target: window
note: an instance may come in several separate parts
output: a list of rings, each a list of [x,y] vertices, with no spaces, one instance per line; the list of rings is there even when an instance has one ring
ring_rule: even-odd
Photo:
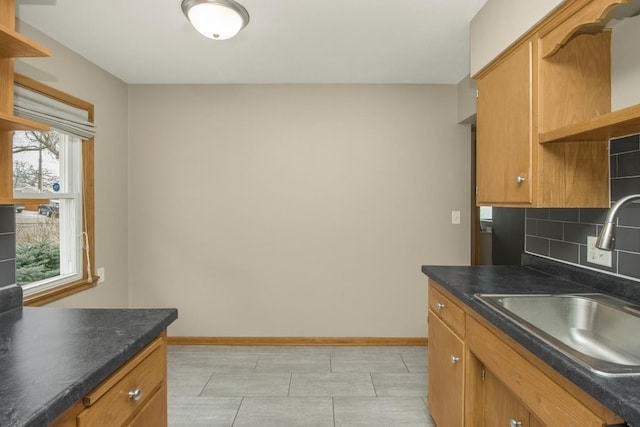
[[[52,131],[27,131],[13,132],[13,191],[16,208],[16,282],[23,287],[26,305],[40,305],[93,286],[93,186],[93,142],[92,133],[74,132],[76,118],[72,118],[72,127],[58,121],[78,114],[84,121],[91,122],[93,107],[89,104],[24,77],[16,75],[15,114],[51,125]],[[18,109],[24,105],[28,107],[25,111]]]
[[[14,196],[23,199],[37,199],[32,203],[23,203],[21,212],[16,214],[16,280],[26,294],[39,290],[52,288],[59,284],[81,279],[82,267],[82,239],[83,235],[82,220],[82,141],[78,138],[54,131],[47,132],[15,132],[13,138],[13,162]],[[36,202],[44,198],[48,199],[43,203]]]

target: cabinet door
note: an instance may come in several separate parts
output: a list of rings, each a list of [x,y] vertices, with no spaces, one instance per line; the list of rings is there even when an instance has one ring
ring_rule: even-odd
[[[429,344],[428,361],[429,365],[428,386],[428,400],[430,412],[438,427],[462,427],[464,410],[464,377],[463,342],[435,315],[430,310],[429,315]]]
[[[466,323],[466,337],[465,346],[486,366],[485,371],[490,371],[522,402],[537,416],[538,420],[550,426],[560,426],[601,427],[608,424],[602,417],[591,410],[597,407],[599,412],[611,420],[610,425],[618,422],[619,418],[601,406],[587,406],[584,401],[580,400],[586,393],[576,387],[572,392],[540,370],[532,361],[536,357],[527,353],[521,354],[512,347],[513,344],[504,341],[472,317],[468,315]]]
[[[483,417],[485,427],[529,427],[529,410],[489,371],[485,371]]]
[[[479,95],[477,105],[477,152],[476,156],[477,204],[532,203],[532,181],[533,96],[533,40],[524,43],[477,81]]]

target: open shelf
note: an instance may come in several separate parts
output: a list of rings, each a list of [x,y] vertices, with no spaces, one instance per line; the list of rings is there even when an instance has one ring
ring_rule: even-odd
[[[539,143],[548,143],[574,141],[591,141],[606,140],[640,132],[640,104],[610,113],[604,114],[588,121],[575,124],[539,134]]]
[[[18,131],[22,130],[25,131],[29,130],[38,131],[46,131],[50,130],[50,127],[41,123],[31,120],[7,114],[3,113],[0,113],[0,131]]]
[[[20,34],[4,26],[0,25],[0,57],[8,58],[17,57],[47,57],[51,55],[49,50],[28,39]]]

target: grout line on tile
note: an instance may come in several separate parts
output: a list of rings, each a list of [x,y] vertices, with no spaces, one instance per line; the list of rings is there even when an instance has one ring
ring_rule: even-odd
[[[332,406],[333,424],[334,427],[336,426],[335,407],[335,398],[333,395],[331,398],[332,402]]]
[[[410,371],[402,355],[403,354],[399,354],[400,358],[403,363],[403,365],[404,365],[407,372],[408,374]]]
[[[241,400],[236,411],[236,413],[233,420],[231,424],[231,427],[235,424],[236,421],[241,407],[244,401],[244,397],[241,397]]]
[[[215,373],[212,372],[212,373],[209,378],[204,385],[198,394],[198,396],[202,396],[202,394],[203,392],[211,381]]]
[[[375,397],[379,397],[376,389],[375,384],[373,380],[373,374],[371,373],[369,373],[370,380],[375,394]]]

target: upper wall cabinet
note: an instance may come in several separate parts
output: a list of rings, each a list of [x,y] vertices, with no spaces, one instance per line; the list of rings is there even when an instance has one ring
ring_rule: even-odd
[[[532,203],[532,182],[531,178],[532,160],[532,127],[534,118],[532,93],[534,82],[533,72],[535,44],[533,40],[528,40],[517,47],[495,64],[491,71],[477,81],[479,95],[477,103],[477,151],[476,165],[477,199],[480,204],[525,203]]]
[[[477,127],[477,205],[547,207],[609,207],[608,139],[640,131],[640,106],[636,105],[611,113],[611,31],[604,26],[614,16],[618,17],[630,7],[625,0],[568,0],[475,76],[479,91]]]

